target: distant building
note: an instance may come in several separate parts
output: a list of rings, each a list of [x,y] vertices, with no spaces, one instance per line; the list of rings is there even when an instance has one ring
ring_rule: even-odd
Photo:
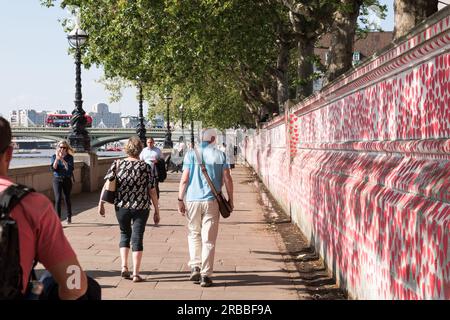
[[[110,112],[107,104],[103,103],[98,103],[92,107],[93,112],[89,112],[89,115],[93,118],[93,122],[92,126],[95,128],[99,126],[102,122],[102,127],[111,128],[118,128],[122,127],[121,117],[121,113],[114,113]]]
[[[373,55],[373,54],[389,45],[393,39],[393,32],[369,32],[365,38],[356,40],[354,47],[352,64],[355,66],[361,63],[361,61]],[[328,56],[329,52],[328,48],[330,47],[331,43],[331,36],[328,34],[323,36],[319,42],[318,47],[314,50],[315,54],[319,56],[322,64],[327,65],[329,58]],[[314,81],[313,86],[313,91],[315,92],[321,90],[323,81],[323,77]]]
[[[11,126],[18,127],[16,126],[29,127],[41,127],[45,125],[45,121],[48,111],[37,111],[33,109],[17,109],[19,110],[14,110],[10,112],[9,119]]]
[[[104,124],[103,119],[97,126],[97,128],[104,129],[105,129],[108,127]]]
[[[124,128],[136,128],[139,123],[139,118],[136,116],[123,116],[122,118],[121,116],[121,121],[123,129]]]

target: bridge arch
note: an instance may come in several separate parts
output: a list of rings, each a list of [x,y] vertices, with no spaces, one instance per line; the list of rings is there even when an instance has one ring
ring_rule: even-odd
[[[13,135],[14,138],[19,137],[33,137],[46,139],[55,141],[56,142],[62,140],[62,139],[66,139],[66,137],[59,136],[47,135],[27,135],[21,134],[19,135]]]
[[[88,130],[91,141],[91,147],[96,148],[100,147],[107,143],[127,139],[131,136],[136,135],[135,129],[118,128],[116,129],[104,129],[92,128]],[[17,127],[12,129],[13,137],[38,137],[56,141],[63,139],[66,139],[70,132],[69,128],[58,128],[36,127]],[[166,133],[165,129],[152,129],[147,131],[146,137],[152,136],[156,140],[161,142],[164,138]],[[172,132],[172,140],[175,141],[182,133],[177,130]]]
[[[120,136],[113,136],[105,137],[94,139],[91,142],[91,148],[98,148],[108,143],[126,139],[130,138],[130,135],[122,135]]]

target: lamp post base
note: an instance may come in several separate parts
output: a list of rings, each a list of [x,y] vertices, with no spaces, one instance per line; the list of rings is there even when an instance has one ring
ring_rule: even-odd
[[[164,142],[164,146],[165,150],[167,148],[173,148],[173,143],[171,139],[171,133],[169,132],[170,133],[166,133]]]
[[[166,149],[167,148],[173,148],[173,142],[171,141],[166,141],[165,139],[164,144],[164,146],[162,146]]]
[[[144,146],[146,145],[146,129],[144,125],[139,125],[136,131],[137,134]]]
[[[78,134],[75,132],[71,132],[68,137],[69,142],[72,148],[77,152],[86,152],[90,151],[90,139],[86,131],[86,134]]]

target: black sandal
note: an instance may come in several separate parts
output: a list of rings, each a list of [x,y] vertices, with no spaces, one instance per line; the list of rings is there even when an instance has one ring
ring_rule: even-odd
[[[129,272],[127,267],[122,267],[121,276],[122,278],[126,279],[130,279],[131,273]]]

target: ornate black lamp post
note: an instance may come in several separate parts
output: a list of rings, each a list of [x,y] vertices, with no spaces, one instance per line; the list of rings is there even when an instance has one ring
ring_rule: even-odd
[[[181,116],[181,126],[182,132],[183,142],[184,140],[184,106],[182,103],[179,108],[180,108]]]
[[[70,46],[76,49],[75,61],[76,69],[75,102],[75,108],[72,112],[71,125],[71,131],[69,134],[68,138],[71,145],[77,152],[86,152],[90,150],[90,138],[86,129],[87,120],[85,116],[85,112],[82,107],[81,78],[81,48],[88,38],[86,32],[81,29],[79,25],[79,21],[76,21],[76,26],[67,36]]]
[[[171,139],[170,122],[170,118],[169,107],[172,100],[172,97],[168,95],[167,95],[163,97],[166,101],[167,105],[167,129],[164,142],[164,148],[173,148],[173,143]]]
[[[194,123],[193,118],[191,113],[191,147],[193,148],[195,147],[194,142],[195,144],[194,133]]]
[[[138,135],[144,146],[146,145],[146,130],[144,122],[143,109],[143,100],[142,85],[139,84],[139,123],[136,131]]]

